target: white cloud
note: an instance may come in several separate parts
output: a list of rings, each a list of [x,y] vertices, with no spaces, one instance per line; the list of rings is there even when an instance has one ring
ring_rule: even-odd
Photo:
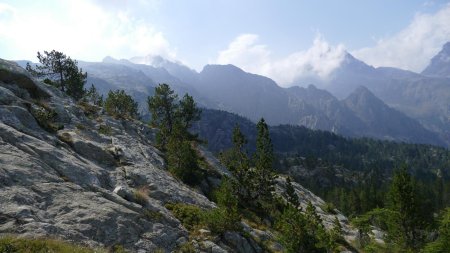
[[[270,51],[266,45],[261,44],[257,44],[258,36],[254,34],[245,34],[239,36],[229,44],[228,48],[220,52],[215,64],[233,64],[249,72],[269,76],[283,86],[288,86],[299,77],[310,77],[326,79],[332,71],[339,66],[345,55],[344,45],[332,46],[320,35],[316,36],[312,46],[308,50],[295,52],[281,59],[272,59]]]
[[[426,14],[422,13],[416,14],[412,22],[403,30],[391,37],[379,39],[374,47],[366,47],[352,52],[355,56],[369,64],[376,66],[390,66],[420,72],[427,66],[431,58],[441,49],[442,45],[450,40],[450,4],[446,4],[441,10],[433,14]]]
[[[104,56],[109,55],[119,58],[127,58],[137,55],[155,54],[171,59],[176,58],[176,50],[172,48],[162,33],[150,24],[144,20],[136,18],[131,13],[115,8],[109,8],[88,0],[80,0],[76,1],[59,1],[38,5],[38,9],[32,7],[22,6],[18,8],[4,4],[0,4],[0,57],[12,59],[34,59],[37,51],[56,49],[64,52],[74,58],[86,60],[101,60]]]
[[[252,34],[243,34],[234,39],[229,45],[227,49],[220,52],[218,57],[215,63],[222,64],[232,64],[242,68],[248,72],[257,73],[261,74],[266,71],[270,62],[270,53],[266,45],[256,44],[258,39],[258,35]]]

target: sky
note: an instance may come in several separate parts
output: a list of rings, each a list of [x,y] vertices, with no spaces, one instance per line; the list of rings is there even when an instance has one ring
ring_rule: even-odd
[[[170,60],[180,62],[198,71],[206,64],[233,64],[249,72],[270,76],[282,86],[288,86],[299,77],[308,76],[327,78],[339,65],[347,52],[370,65],[396,67],[417,72],[423,70],[432,58],[450,38],[450,2],[442,0],[380,0],[376,1],[356,0],[199,0],[47,0],[34,1],[0,0],[0,58],[15,60],[25,59],[35,61],[37,51],[57,49],[78,60],[100,61],[106,56],[128,59],[135,56],[160,55]]]

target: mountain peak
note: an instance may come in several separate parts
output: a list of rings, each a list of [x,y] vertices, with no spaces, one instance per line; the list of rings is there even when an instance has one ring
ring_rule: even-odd
[[[217,64],[206,64],[201,72],[218,71],[223,71],[239,73],[244,73],[245,71],[234,65],[230,64],[223,65]]]
[[[384,102],[383,102],[370,91],[367,87],[363,86],[358,86],[345,100],[354,104],[367,104],[381,106],[385,106]]]
[[[365,70],[369,69],[372,70],[373,68],[373,67],[358,59],[348,52],[346,50],[343,61],[342,60],[340,68],[350,68],[354,70]]]
[[[446,42],[448,43],[444,44],[440,52],[432,58],[430,63],[422,72],[423,75],[439,77],[450,77],[450,42]]]
[[[107,56],[103,58],[102,62],[107,63],[116,63],[118,60],[110,56]]]

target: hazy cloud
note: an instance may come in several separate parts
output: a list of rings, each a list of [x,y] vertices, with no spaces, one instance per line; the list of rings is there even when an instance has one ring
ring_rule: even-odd
[[[331,46],[321,35],[317,35],[312,45],[308,50],[295,52],[281,59],[272,59],[270,51],[266,45],[257,43],[259,37],[254,34],[245,34],[239,36],[230,43],[227,49],[221,51],[215,63],[220,64],[233,64],[249,72],[269,76],[283,86],[287,86],[300,77],[314,77],[324,79],[328,77],[331,72],[339,66],[345,55],[345,50],[343,45]]]
[[[266,45],[258,44],[257,45],[258,35],[254,34],[243,34],[234,39],[229,45],[228,48],[220,52],[218,57],[216,61],[217,64],[232,64],[242,68],[248,72],[257,73],[261,74],[265,72],[269,66],[267,66],[270,62],[270,53]]]
[[[420,72],[427,66],[431,58],[440,51],[443,45],[450,40],[450,4],[446,4],[441,10],[433,14],[428,14],[420,13],[416,15],[411,23],[403,30],[391,37],[379,39],[374,47],[366,47],[352,52],[355,56],[369,64],[376,66],[390,66]]]
[[[77,1],[59,1],[46,3],[51,6],[39,5],[38,9],[22,7],[14,12],[14,6],[0,4],[0,41],[4,41],[5,46],[0,49],[3,58],[14,57],[14,59],[30,59],[35,56],[37,51],[56,49],[62,51],[75,58],[86,60],[101,60],[104,56],[109,55],[120,58],[127,58],[131,55],[138,55],[155,54],[171,59],[176,58],[176,50],[172,48],[162,33],[158,31],[146,21],[134,17],[131,13],[109,6],[109,8],[88,0],[81,0]]]

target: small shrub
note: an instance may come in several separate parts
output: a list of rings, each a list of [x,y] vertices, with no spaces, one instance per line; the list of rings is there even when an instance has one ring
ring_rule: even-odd
[[[44,129],[49,132],[53,133],[63,128],[63,126],[62,125],[55,122],[57,115],[57,114],[53,109],[44,107],[39,107],[35,108],[32,108],[31,113],[34,117],[39,125]]]
[[[102,124],[102,125],[99,126],[98,132],[101,134],[108,135],[108,136],[112,134],[112,128],[110,126]]]
[[[234,231],[239,230],[240,215],[238,209],[238,201],[237,197],[233,193],[234,191],[232,182],[228,179],[224,179],[218,189],[214,193],[217,203],[219,207],[210,211],[206,212],[205,217],[205,222],[210,229],[212,233],[218,234],[222,234],[226,231]]]
[[[114,245],[112,248],[112,253],[127,253],[127,252],[122,245]]]
[[[191,242],[187,242],[182,245],[181,246],[177,252],[182,253],[196,253],[197,251],[194,246]]]
[[[90,89],[86,92],[83,98],[83,101],[97,106],[102,107],[104,103],[103,99],[103,95],[100,95],[96,88],[92,83]]]
[[[235,220],[231,219],[230,218],[225,208],[216,208],[212,210],[211,210],[206,213],[205,212],[204,219],[206,224],[213,234],[221,234],[225,232],[226,231],[233,231],[237,229],[237,226]]]
[[[84,101],[80,101],[78,104],[78,105],[84,112],[87,117],[92,118],[98,115],[98,114],[101,109],[100,107],[89,103]]]
[[[336,209],[333,203],[326,202],[326,203],[321,206],[321,209],[325,212],[329,214],[337,214]]]
[[[143,212],[143,215],[149,220],[161,220],[163,217],[164,216],[160,213],[159,212],[147,209],[146,208]]]
[[[166,208],[170,210],[173,214],[183,225],[186,229],[191,230],[195,227],[203,223],[204,211],[197,206],[179,203],[174,204],[170,203],[166,204]]]

